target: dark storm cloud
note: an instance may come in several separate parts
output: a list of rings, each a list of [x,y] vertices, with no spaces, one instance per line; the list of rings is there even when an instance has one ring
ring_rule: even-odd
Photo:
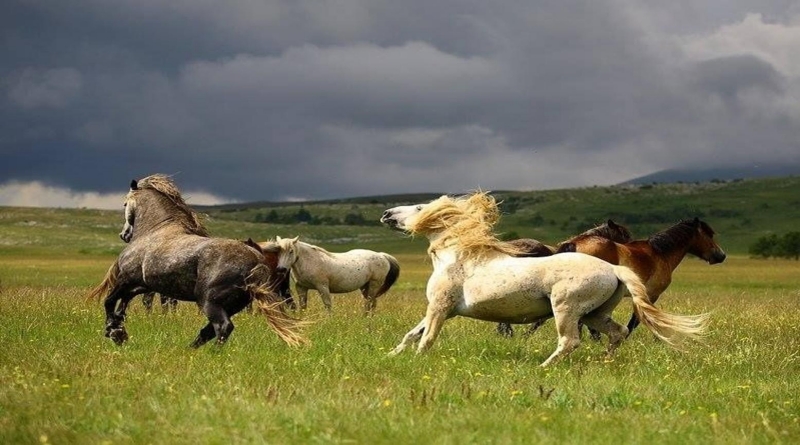
[[[329,197],[398,192],[557,187],[613,183],[668,167],[797,161],[800,108],[800,45],[800,10],[782,1],[764,2],[754,11],[750,2],[709,2],[706,9],[693,2],[495,2],[281,1],[179,2],[85,0],[72,2],[5,2],[0,11],[4,51],[0,64],[0,183],[36,181],[77,191],[120,192],[131,178],[156,172],[177,173],[181,187],[238,200]]]

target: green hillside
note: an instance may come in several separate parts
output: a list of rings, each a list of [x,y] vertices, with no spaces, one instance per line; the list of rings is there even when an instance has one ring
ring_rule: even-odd
[[[498,230],[508,236],[531,237],[553,244],[610,218],[629,227],[637,238],[643,238],[682,219],[697,216],[709,223],[718,233],[718,241],[729,253],[746,254],[749,246],[758,238],[767,234],[797,231],[800,218],[800,177],[628,186],[594,187],[574,189],[518,192],[500,191],[495,193],[505,213]],[[199,208],[208,218],[208,226],[214,235],[235,238],[267,239],[276,236],[300,236],[304,239],[337,250],[363,246],[395,252],[422,251],[425,247],[424,240],[409,241],[405,236],[382,227],[377,221],[384,209],[396,205],[429,201],[437,194],[417,194],[367,197],[302,203],[254,203]],[[121,211],[0,207],[0,253],[56,255],[75,252],[98,255],[114,254],[124,246],[117,236],[122,224]]]

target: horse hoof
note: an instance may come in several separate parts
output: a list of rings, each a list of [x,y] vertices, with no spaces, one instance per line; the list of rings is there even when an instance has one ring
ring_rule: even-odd
[[[124,329],[118,328],[110,331],[107,335],[109,337],[113,340],[115,344],[120,345],[127,341],[129,337],[127,333]]]

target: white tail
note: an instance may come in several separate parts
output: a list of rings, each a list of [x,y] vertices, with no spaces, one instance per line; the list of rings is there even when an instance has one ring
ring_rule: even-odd
[[[640,322],[660,339],[672,346],[676,347],[679,340],[683,338],[698,339],[703,337],[708,324],[709,314],[689,316],[670,314],[659,309],[650,302],[643,282],[632,270],[624,266],[614,266],[614,271],[619,280],[626,286],[632,298],[634,311]]]

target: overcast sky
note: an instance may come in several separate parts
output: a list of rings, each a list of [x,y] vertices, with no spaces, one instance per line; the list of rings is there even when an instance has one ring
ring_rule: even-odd
[[[659,0],[515,1],[343,0],[227,1],[187,0],[3,0],[0,15],[0,205],[118,207],[131,179],[158,172],[172,174],[192,203],[329,198],[412,192],[463,192],[479,188],[524,190],[612,184],[663,169],[800,162],[800,4],[795,0]]]

